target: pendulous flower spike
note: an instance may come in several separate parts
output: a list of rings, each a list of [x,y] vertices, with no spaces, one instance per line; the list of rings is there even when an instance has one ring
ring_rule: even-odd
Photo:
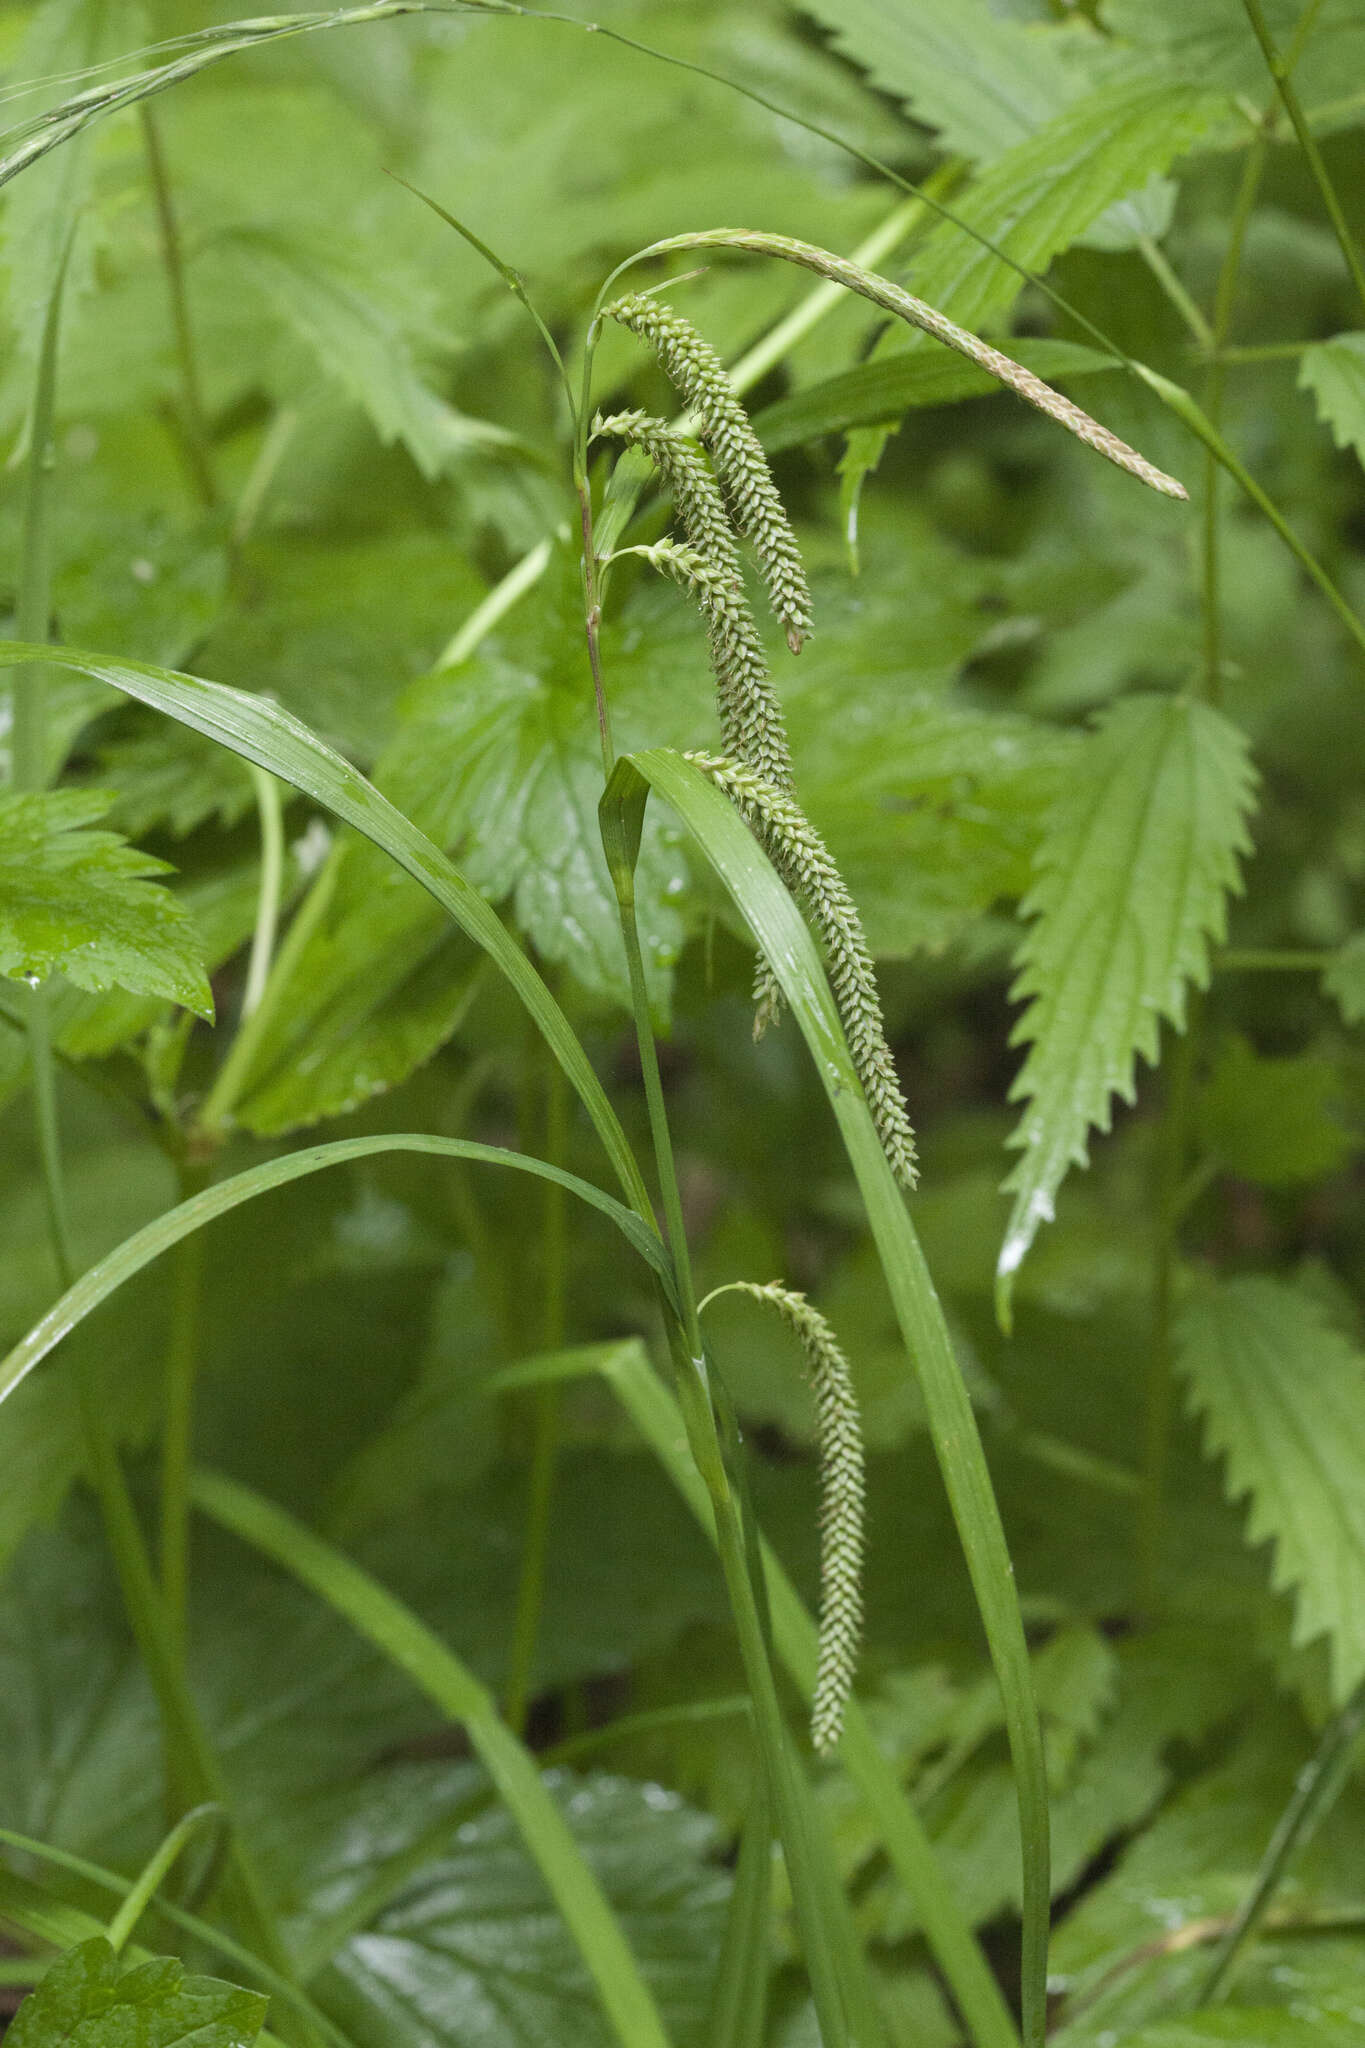
[[[849,1364],[829,1323],[802,1295],[775,1281],[767,1284],[737,1283],[737,1290],[774,1307],[796,1334],[801,1344],[814,1395],[821,1484],[821,1591],[816,1682],[812,1699],[811,1726],[813,1746],[823,1754],[835,1749],[842,1733],[845,1708],[852,1689],[862,1631],[862,1572],[864,1548],[865,1460],[858,1406]]]
[[[744,762],[691,751],[684,756],[734,802],[771,854],[784,880],[804,902],[823,939],[833,990],[852,1058],[888,1161],[904,1189],[912,1190],[916,1180],[914,1137],[884,1027],[874,967],[857,909],[831,855],[791,794],[775,787]]]
[[[710,450],[738,529],[752,541],[766,581],[773,610],[783,625],[791,651],[798,652],[811,631],[810,594],[799,548],[761,445],[716,353],[684,316],[652,295],[628,293],[605,308],[605,314],[647,342],[690,410],[700,436]]]

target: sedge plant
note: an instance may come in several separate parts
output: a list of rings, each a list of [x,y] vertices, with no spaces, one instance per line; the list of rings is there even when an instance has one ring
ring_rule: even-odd
[[[29,1939],[65,1950],[15,2028],[37,2044],[72,2010],[93,2021],[140,2004],[169,2032],[199,2013],[249,2041],[265,2024],[259,2000],[162,1960],[121,1971],[121,1952],[151,1910],[199,1933],[175,1881],[192,1836],[212,1826],[220,1953],[254,1959],[284,2039],[347,2038],[274,1916],[190,1680],[191,1511],[267,1558],[401,1673],[439,1719],[458,1726],[566,1927],[600,2021],[625,2048],[668,2048],[670,2027],[616,1907],[526,1744],[564,1387],[599,1373],[716,1549],[743,1685],[716,1708],[741,1722],[753,1779],[706,2020],[720,2048],[752,2048],[765,2037],[773,1844],[780,1846],[801,1974],[825,2048],[878,2048],[888,2028],[826,1801],[788,1710],[788,1684],[806,1699],[813,1757],[855,1785],[965,2031],[977,2048],[1040,2048],[1048,2025],[1049,1777],[1031,1651],[973,1402],[914,1224],[920,1159],[857,896],[806,811],[784,703],[785,659],[769,660],[764,605],[793,661],[821,626],[799,539],[739,384],[686,310],[687,264],[707,251],[792,265],[947,349],[1164,499],[1183,499],[1184,486],[1024,365],[873,266],[788,236],[731,227],[672,234],[634,253],[605,279],[574,347],[541,316],[523,279],[454,216],[428,200],[513,290],[547,348],[561,410],[560,526],[579,534],[584,661],[577,709],[600,751],[598,822],[645,1101],[647,1155],[550,981],[486,898],[418,824],[317,733],[271,699],[150,662],[47,644],[54,393],[72,223],[65,223],[36,341],[18,630],[0,660],[14,674],[15,825],[85,829],[50,791],[54,677],[108,685],[250,765],[261,851],[238,1032],[193,1111],[179,1109],[187,1031],[159,1042],[156,1099],[169,1108],[180,1199],[82,1272],[72,1251],[47,993],[35,988],[23,1016],[59,1296],[0,1367],[1,1399],[163,1254],[175,1261],[175,1312],[166,1367],[153,1547],[85,1351],[77,1359],[84,1456],[162,1726],[167,1833],[103,1931],[14,1872],[0,1875],[0,1912]],[[323,1534],[247,1485],[193,1465],[205,1228],[263,1196],[381,1156],[536,1182],[547,1239],[542,1355],[487,1386],[484,1397],[533,1398],[532,1483],[510,1676],[503,1698],[347,1548],[345,1517]],[[699,1299],[694,1238],[641,930],[639,866],[650,797],[669,808],[754,947],[754,1033],[800,1034],[841,1140],[950,1506],[1000,1698],[1012,1776],[1023,1942],[1007,2000],[856,1690],[864,1605],[866,1456],[853,1373],[835,1325],[787,1280],[736,1273]],[[1204,1361],[1198,1396],[1244,1461],[1217,1373],[1240,1329],[1310,1344],[1330,1377],[1342,1342],[1307,1310],[1239,1281],[1216,1303],[1182,1287],[1178,1232],[1193,1202],[1191,1076],[1199,1038],[1183,990],[1202,979],[1245,840],[1252,781],[1244,747],[1220,718],[1217,478],[1230,474],[1362,646],[1365,630],[1337,582],[1228,445],[1222,425],[1224,359],[1257,154],[1210,323],[1147,235],[1151,271],[1212,361],[1202,407],[1182,386],[1088,331],[1205,451],[1205,686],[1198,698],[1124,699],[1088,744],[1091,776],[1070,806],[1063,790],[1024,910],[1039,920],[1014,993],[1030,1001],[1018,1033],[1034,1046],[1015,1089],[1030,1100],[997,1280],[1000,1320],[1063,1174],[1164,1018],[1189,1028],[1164,1115],[1143,1474],[1091,1461],[1084,1477],[1138,1503],[1141,1570],[1134,1615],[1149,1622],[1159,1600],[1177,1348]],[[517,1151],[442,1131],[390,1131],[297,1147],[233,1174],[221,1167],[260,1047],[299,991],[301,964],[346,887],[353,842],[334,842],[276,941],[289,888],[280,789],[299,791],[417,881],[479,956],[460,1003],[498,982],[539,1040],[540,1089]],[[226,56],[338,23],[311,14],[197,33],[17,126],[0,177],[13,178],[117,111],[139,105],[180,372],[178,430],[188,471],[209,517],[224,505],[195,343],[169,163],[150,97]],[[820,1490],[818,1617],[810,1617],[761,1533],[752,1462],[711,1313],[726,1294],[772,1311],[796,1338],[806,1367]],[[1222,830],[1187,860],[1204,893],[1169,940],[1135,914],[1097,971],[1095,1003],[1128,1001],[1122,1056],[1080,1042],[1063,1078],[1055,1052],[1088,931],[1076,887],[1097,822],[1131,819],[1135,867],[1150,858],[1144,826],[1183,775]],[[699,614],[716,707],[686,746],[619,750],[608,622],[642,576],[663,578]],[[1360,1721],[1358,1688],[1328,1721],[1317,1766],[1283,1816],[1244,1902],[1190,1941],[1217,1944],[1191,2000],[1220,2002],[1288,1866],[1341,1794]],[[568,1349],[568,1197],[611,1224],[649,1302],[656,1361],[635,1338],[585,1356]],[[1357,282],[1351,228],[1292,83],[1311,8],[1287,57],[1249,0],[1247,19]],[[673,421],[620,401],[598,374],[608,328],[647,351],[680,408]],[[449,676],[545,570],[555,548],[538,542],[446,650]],[[284,445],[272,429],[238,506],[228,558],[245,545]],[[568,1167],[570,1098],[594,1130],[616,1192]],[[875,360],[845,425],[876,428],[891,402]],[[154,992],[209,1009],[212,995],[199,965]],[[344,11],[348,24],[452,10],[393,1]],[[964,216],[980,250],[1000,253],[980,195]],[[1032,1448],[1061,1471],[1067,1449],[1042,1438]],[[952,209],[927,190],[906,218]],[[952,1767],[985,1738],[967,1722]],[[109,1874],[88,1861],[73,1875],[108,1889]],[[9,1846],[41,1860],[41,1844],[10,1830]]]

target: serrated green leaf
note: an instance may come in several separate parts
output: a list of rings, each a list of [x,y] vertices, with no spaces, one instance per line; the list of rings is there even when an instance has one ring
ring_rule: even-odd
[[[1322,979],[1323,992],[1337,1002],[1344,1020],[1351,1025],[1365,1020],[1365,933],[1356,933],[1344,943],[1324,971]]]
[[[253,807],[254,791],[250,774],[239,759],[192,730],[161,719],[132,734],[105,742],[97,750],[100,786],[111,793],[110,817],[119,829],[137,839],[160,827],[181,839],[213,817],[224,829],[235,824]]]
[[[399,736],[385,758],[379,780],[401,808],[443,845],[459,847],[465,873],[494,903],[511,896],[517,923],[543,957],[566,965],[589,993],[628,1005],[629,989],[616,901],[601,852],[596,810],[602,782],[600,750],[583,696],[564,688],[552,670],[538,675],[485,656],[420,687]],[[638,874],[637,907],[647,983],[655,1004],[664,1012],[685,927],[677,905],[687,886],[686,864],[657,821],[646,833]]]
[[[1295,1593],[1294,1643],[1328,1636],[1334,1700],[1342,1703],[1365,1674],[1365,1367],[1365,1357],[1330,1325],[1317,1302],[1281,1282],[1256,1276],[1198,1289],[1179,1322],[1179,1365],[1190,1384],[1190,1407],[1204,1418],[1208,1451],[1226,1456],[1229,1497],[1249,1495],[1248,1540],[1274,1543],[1273,1583]]]
[[[1317,1180],[1338,1170],[1356,1147],[1352,1135],[1330,1111],[1345,1095],[1345,1079],[1336,1060],[1311,1054],[1280,1058],[1261,1057],[1241,1035],[1232,1035],[1225,1044],[1201,1093],[1195,1115],[1200,1138],[1223,1170],[1272,1188]]]
[[[1070,106],[1036,134],[999,157],[953,205],[957,217],[994,241],[1020,264],[1040,272],[1115,203],[1128,197],[1188,149],[1223,109],[1220,97],[1198,88],[1139,80],[1104,86]],[[997,322],[1022,290],[1023,278],[952,222],[943,222],[926,240],[909,277],[912,291],[972,330]]]
[[[518,444],[509,431],[458,413],[421,374],[408,333],[391,308],[366,289],[362,280],[318,256],[316,249],[269,231],[238,229],[227,244],[240,265],[307,346],[326,375],[335,379],[366,411],[384,445],[401,440],[427,479],[438,477],[456,455],[474,448],[509,448]]]
[[[1114,1095],[1132,1101],[1137,1055],[1155,1061],[1162,1018],[1183,1029],[1186,988],[1207,982],[1209,940],[1224,935],[1226,894],[1238,886],[1238,856],[1250,848],[1245,821],[1252,803],[1253,777],[1243,736],[1216,711],[1182,698],[1141,695],[1123,700],[1102,715],[1071,771],[1037,855],[1037,878],[1021,912],[1034,920],[1016,956],[1020,972],[1011,994],[1030,1003],[1011,1037],[1032,1047],[1010,1093],[1029,1104],[1010,1143],[1024,1153],[1004,1184],[1016,1197],[997,1265],[998,1297],[1006,1311],[1011,1283],[1070,1166],[1087,1163],[1089,1130],[1109,1128]]]
[[[1072,78],[1056,51],[1056,32],[1027,30],[981,0],[917,0],[915,7],[889,10],[866,0],[803,0],[803,9],[832,31],[834,47],[867,72],[873,84],[903,101],[916,119],[939,131],[943,147],[972,160],[988,160],[1028,137],[1055,115],[1075,93]]]
[[[1271,93],[1262,53],[1242,7],[1223,0],[1103,0],[1102,17],[1105,27],[1129,42],[1143,59],[1160,62],[1170,77],[1245,95],[1259,108]],[[1329,0],[1314,16],[1312,32],[1296,60],[1294,87],[1317,127],[1350,118],[1363,102],[1359,84],[1365,59],[1365,32],[1355,0]],[[1273,40],[1282,52],[1290,47],[1304,11],[1298,0],[1263,0],[1265,19]]]
[[[1365,462],[1365,332],[1345,333],[1306,349],[1302,358],[1298,380],[1300,387],[1312,392],[1319,418],[1330,428],[1338,448],[1352,447]]]
[[[552,2040],[558,2048],[602,2048],[612,2036],[596,2010],[589,1979],[507,1812],[495,1807],[464,1823],[457,1839],[355,1934],[333,1958],[327,2001],[359,2048],[417,2048],[423,2043],[476,2038],[488,2048],[529,2048]],[[670,2041],[678,2048],[703,2048],[708,1994],[730,1883],[710,1859],[718,1834],[714,1822],[660,1787],[602,1775],[579,1778],[556,1772],[545,1779],[590,1866],[595,1869],[645,1975],[657,1988]],[[367,1847],[362,1820],[337,1832],[338,1876],[353,1885]]]
[[[264,1996],[217,1979],[187,1975],[177,1958],[156,1958],[124,1970],[108,1941],[99,1936],[60,1955],[17,2013],[6,2035],[13,2048],[144,2048],[247,2048],[257,2041],[264,2025],[268,2001]]]
[[[118,987],[182,1005],[211,1021],[214,1008],[198,940],[185,910],[168,891],[146,879],[166,871],[166,864],[134,850],[115,833],[87,829],[108,807],[102,792],[65,791],[50,794],[0,794],[0,974],[41,980],[56,972],[82,988],[96,992]]]
[[[1264,1681],[1241,1706],[1232,1753],[1183,1784],[1150,1826],[1124,1849],[1114,1869],[1090,1890],[1058,1929],[1052,1959],[1063,1998],[1054,2039],[1058,2048],[1092,2048],[1142,2037],[1135,2030],[1199,2005],[1217,1937],[1240,1906],[1313,1739],[1295,1712],[1264,1694]],[[1332,2047],[1358,2039],[1362,1942],[1312,1925],[1315,1910],[1353,1903],[1358,1889],[1358,1845],[1365,1812],[1359,1790],[1352,1786],[1293,1868],[1280,1899],[1288,1926],[1262,1925],[1258,1941],[1239,1967],[1234,1994],[1250,2009],[1273,2012],[1272,2026],[1311,2015]],[[1224,1716],[1238,1704],[1228,1699],[1219,1710]]]

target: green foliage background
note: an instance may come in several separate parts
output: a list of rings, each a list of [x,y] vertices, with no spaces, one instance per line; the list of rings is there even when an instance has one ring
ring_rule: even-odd
[[[848,298],[803,321],[745,392],[813,569],[817,636],[797,661],[772,642],[803,800],[863,909],[922,1157],[913,1211],[989,1453],[1029,1635],[1053,1813],[1052,2037],[1066,2048],[1365,2043],[1365,1786],[1349,1751],[1365,1673],[1365,1059],[1365,627],[1365,409],[1365,312],[1240,0],[601,1],[602,24],[733,77],[951,200],[943,221],[829,141],[704,77],[566,24],[435,11],[253,49],[148,102],[177,220],[194,366],[178,347],[146,127],[122,111],[5,186],[0,599],[21,631],[26,452],[54,276],[68,242],[51,485],[52,638],[259,693],[309,724],[447,852],[545,972],[640,1149],[648,1143],[620,928],[597,825],[601,778],[559,381],[515,297],[387,171],[437,197],[519,270],[574,371],[601,278],[640,244],[707,226],[759,227],[851,253],[891,220],[875,267],[1012,350],[1190,487],[1189,508],[1149,495],[940,349]],[[198,1362],[195,1458],[278,1501],[401,1596],[527,1729],[549,1789],[631,1944],[676,2048],[713,2039],[710,2002],[755,1766],[735,1639],[713,1555],[614,1391],[612,1360],[659,1336],[648,1277],[601,1222],[520,1177],[395,1152],[283,1186],[132,1280],[11,1393],[0,1414],[0,1825],[133,1879],[165,1831],[162,1730],[93,1516],[75,1383],[93,1387],[152,1529],[167,1357]],[[282,944],[243,1034],[266,810],[242,761],[97,680],[51,670],[47,793],[0,793],[0,1337],[16,1345],[57,1294],[30,1094],[25,981],[45,985],[77,1270],[197,1188],[316,1140],[414,1130],[517,1147],[599,1180],[600,1149],[503,985],[414,879],[283,784]],[[699,1286],[782,1276],[821,1306],[851,1356],[870,1453],[863,1704],[1002,1983],[1017,1977],[1019,1834],[1000,1705],[918,1397],[826,1101],[792,1022],[751,1043],[752,944],[670,811],[651,805],[638,872],[639,918]],[[295,1974],[353,2048],[608,2040],[584,1965],[466,1738],[327,1606],[207,1520],[194,1522],[186,1668]],[[136,1983],[94,1941],[113,1907],[90,1878],[8,1849],[0,1918],[68,1950],[13,2039],[97,2043],[107,2008],[140,2005],[146,2040],[252,2041],[262,2018],[249,1994],[142,1959]],[[889,2048],[945,2048],[967,2037],[864,1789],[806,1756]],[[804,1594],[816,1597],[814,1418],[794,1341],[731,1296],[710,1317],[762,1528]],[[617,569],[601,642],[620,748],[716,745],[702,631],[680,595],[630,562]],[[90,67],[234,16],[169,0],[45,0],[0,11],[0,68],[15,123],[79,89]],[[1365,3],[1265,0],[1348,231],[1365,239]],[[810,277],[715,254],[673,297],[733,365],[811,298]],[[1208,1975],[1309,1758],[1342,1736],[1345,1761],[1217,2000]],[[1263,516],[1126,357],[1189,391],[1338,590],[1337,615]],[[780,1863],[763,1963],[773,2048],[818,2040]],[[550,1410],[506,1368],[564,1350],[539,1613],[524,1570]],[[603,400],[672,412],[667,387],[626,336],[609,333],[597,358]],[[153,1915],[139,1938],[223,1974],[199,1936]],[[541,571],[482,631],[463,629],[533,549]],[[668,513],[646,500],[630,537],[657,538]],[[36,1924],[34,1883],[77,1918]]]

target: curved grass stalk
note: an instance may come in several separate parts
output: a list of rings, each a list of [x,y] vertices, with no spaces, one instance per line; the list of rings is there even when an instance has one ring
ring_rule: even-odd
[[[389,1133],[310,1146],[273,1160],[214,1185],[152,1220],[77,1280],[0,1363],[0,1401],[90,1313],[135,1274],[218,1216],[278,1187],[323,1170],[387,1152],[415,1153],[506,1167],[561,1186],[610,1218],[671,1294],[672,1270],[658,1236],[632,1211],[590,1183],[546,1162],[490,1145],[417,1133]]]
[[[146,1864],[109,1924],[106,1937],[116,1954],[122,1950],[171,1869],[196,1835],[212,1828],[216,1839],[210,1856],[215,1863],[229,1824],[225,1809],[213,1803],[206,1803],[189,1810],[168,1833]]]
[[[153,665],[73,649],[0,642],[0,670],[39,660],[105,682],[202,733],[308,795],[384,849],[434,897],[503,974],[540,1031],[594,1124],[634,1211],[653,1229],[653,1214],[640,1169],[615,1112],[576,1035],[535,968],[484,897],[469,884],[444,854],[356,770],[293,716],[266,699]]]
[[[718,229],[678,235],[653,243],[628,260],[633,264],[661,254],[703,247],[730,248],[792,262],[846,288],[961,354],[1112,463],[1163,495],[1182,500],[1189,496],[1183,484],[1161,470],[1036,375],[893,282],[817,246],[791,238],[746,230]]]
[[[1294,47],[1288,55],[1281,55],[1269,30],[1261,0],[1242,0],[1243,7],[1317,187],[1357,294],[1365,309],[1365,268],[1335,188],[1293,83],[1292,73],[1303,35],[1296,35]]]

